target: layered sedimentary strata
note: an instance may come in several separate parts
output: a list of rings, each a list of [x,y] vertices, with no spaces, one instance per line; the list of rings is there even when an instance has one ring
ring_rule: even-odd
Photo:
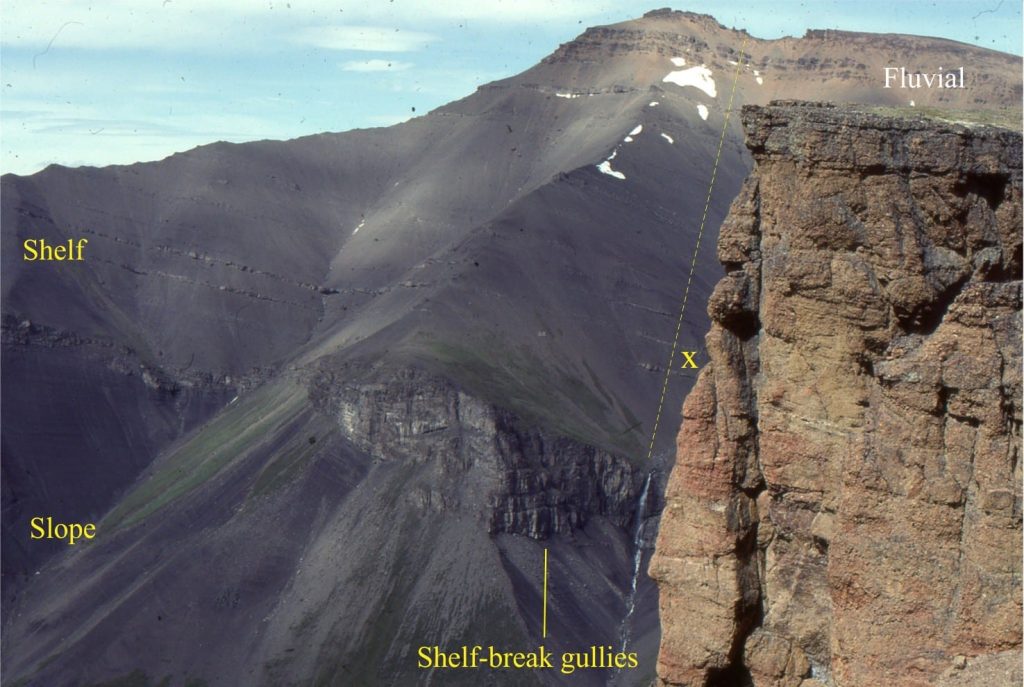
[[[417,496],[428,511],[469,509],[487,522],[489,533],[508,533],[544,540],[556,534],[570,534],[594,517],[604,517],[624,528],[633,523],[644,473],[624,459],[594,447],[526,426],[513,414],[455,388],[448,380],[407,368],[374,383],[341,383],[328,371],[312,379],[311,396],[320,409],[337,418],[344,435],[378,461],[405,461],[415,464],[435,463],[439,474],[430,489],[422,488]],[[468,485],[461,476],[474,474]]]
[[[713,325],[706,338],[710,361],[687,400],[651,574],[659,583],[663,634],[658,670],[663,685],[843,686],[1020,683],[1021,636],[1021,135],[1006,130],[882,116],[824,105],[779,102],[742,111],[754,168],[722,229],[717,253],[727,271],[708,303]]]

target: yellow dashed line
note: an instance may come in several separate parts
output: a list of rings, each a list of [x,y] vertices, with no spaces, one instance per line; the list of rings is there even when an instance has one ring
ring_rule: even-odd
[[[743,53],[746,43],[744,38],[734,78],[713,168],[697,238],[691,261],[689,272],[679,311],[671,352],[666,368],[655,420],[647,453],[647,459],[651,459],[657,434],[671,372],[675,359],[680,333],[698,253],[709,209],[717,172],[729,121],[731,115],[738,78],[743,65]]]

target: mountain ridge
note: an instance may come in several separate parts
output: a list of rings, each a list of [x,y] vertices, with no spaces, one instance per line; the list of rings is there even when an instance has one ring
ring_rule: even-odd
[[[650,431],[678,308],[724,118],[722,90],[738,71],[738,103],[806,89],[793,71],[727,64],[737,50],[710,36],[635,56],[605,39],[599,69],[549,61],[397,127],[256,143],[206,146],[153,163],[97,169],[49,168],[36,176],[3,178],[4,371],[38,386],[4,387],[4,519],[5,613],[5,653],[30,684],[64,680],[75,667],[52,655],[97,655],[89,680],[109,680],[141,669],[155,682],[169,660],[175,676],[282,685],[316,675],[325,683],[346,683],[345,665],[360,654],[370,682],[425,679],[407,663],[409,641],[479,636],[491,622],[516,643],[535,635],[540,545],[548,545],[554,562],[553,615],[564,649],[588,637],[573,627],[594,627],[592,642],[615,641],[624,630],[644,657],[645,675],[618,675],[625,685],[651,677],[657,644],[656,591],[645,575],[633,579],[635,557],[648,557],[673,433],[663,432],[651,465],[639,458]],[[711,238],[751,164],[734,121],[727,130],[705,237],[697,256],[692,304],[705,301],[721,273]],[[27,514],[58,507],[65,516],[109,523],[110,538],[68,556],[29,547],[22,534]],[[40,234],[56,240],[84,232],[94,240],[91,262],[62,271],[21,265],[14,242]],[[348,423],[345,408],[313,400],[348,393],[375,400],[366,423]],[[679,345],[702,356],[707,313],[690,306]],[[187,636],[196,622],[259,635],[217,657],[227,633]],[[284,531],[254,552],[240,548],[266,520],[304,534],[293,542]],[[620,476],[593,496],[575,482],[601,468],[608,455]],[[664,77],[703,65],[720,91],[669,82]],[[674,370],[665,407],[677,406],[692,379]],[[642,513],[626,516],[652,469],[655,492]],[[1019,91],[1019,73],[1006,71],[987,97]],[[69,644],[47,618],[51,610],[74,626]],[[415,599],[439,598],[452,616],[439,618]],[[45,430],[57,421],[74,428],[62,444]],[[636,612],[623,629],[631,583],[637,583]],[[480,507],[467,515],[452,495],[464,492]],[[83,481],[67,454],[101,477]],[[563,680],[533,673],[520,676],[526,685]],[[830,65],[825,71],[832,88],[849,77]],[[41,639],[30,651],[13,639],[31,632]],[[424,567],[433,572],[421,588],[407,580]],[[199,562],[205,555],[224,568],[213,576]],[[493,498],[508,516],[483,516]],[[41,495],[66,487],[58,506]],[[363,591],[363,606],[337,589]],[[124,572],[104,564],[105,557],[127,562]],[[263,634],[261,621],[273,610],[274,627]],[[573,679],[605,685],[603,673]],[[378,442],[373,427],[397,427]],[[89,590],[102,590],[103,605],[93,605]],[[119,643],[132,626],[132,651]]]

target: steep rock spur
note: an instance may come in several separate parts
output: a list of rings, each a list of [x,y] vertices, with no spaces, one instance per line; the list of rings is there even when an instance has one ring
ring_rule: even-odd
[[[658,671],[664,685],[851,686],[869,685],[1010,684],[1020,681],[1021,613],[1021,135],[1009,131],[885,117],[831,106],[781,102],[744,109],[743,118],[756,166],[721,230],[718,253],[728,272],[710,298],[711,329],[706,338],[710,359],[684,406],[684,418],[651,573],[659,584],[663,635]]]

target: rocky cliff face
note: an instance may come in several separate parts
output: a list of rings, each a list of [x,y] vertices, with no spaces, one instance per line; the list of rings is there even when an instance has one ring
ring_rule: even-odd
[[[637,574],[651,547],[643,531],[654,531],[661,502],[647,479],[651,464],[634,465],[610,452],[541,429],[429,372],[328,360],[284,374],[258,389],[240,393],[227,409],[163,455],[99,527],[105,537],[45,570],[13,599],[6,634],[35,638],[8,654],[4,672],[27,685],[157,683],[167,674],[166,662],[189,662],[190,676],[212,685],[380,684],[481,684],[479,674],[437,675],[420,669],[415,658],[418,646],[490,642],[497,646],[528,647],[541,636],[542,555],[550,548],[549,649],[557,654],[584,646],[591,636],[628,644],[653,668],[657,645],[656,590],[648,578]],[[633,684],[653,676],[594,670],[573,676],[522,670],[500,684]],[[259,632],[244,631],[258,617]],[[69,637],[66,627],[84,628]]]
[[[432,489],[422,490],[415,497],[424,506],[436,511],[468,509],[488,524],[488,532],[524,535],[538,540],[580,529],[591,517],[602,516],[624,528],[634,520],[638,495],[645,478],[644,471],[605,451],[534,428],[525,427],[512,413],[461,391],[446,379],[406,368],[373,383],[351,383],[331,372],[322,372],[312,382],[311,397],[315,405],[337,419],[344,435],[374,459],[433,465],[438,473]]]
[[[818,105],[777,103],[744,109],[743,118],[756,166],[721,230],[719,258],[728,271],[708,303],[713,324],[706,338],[710,359],[683,408],[684,418],[651,573],[660,587],[663,635],[658,668],[661,685],[849,686],[1019,683],[1021,639],[1021,136],[1008,131],[884,117]]]
[[[528,74],[531,82],[541,84],[553,73],[577,77],[562,83],[563,88],[587,95],[649,88],[651,81],[661,82],[660,66],[671,57],[683,57],[688,65],[705,65],[717,75],[730,73],[740,60],[744,64],[736,92],[741,102],[763,104],[780,97],[906,106],[910,104],[975,109],[1015,108],[1022,97],[1019,58],[948,40],[888,33],[881,42],[877,34],[834,30],[808,30],[804,36],[765,40],[723,25],[709,15],[680,11],[654,10],[641,19],[592,28],[554,52]],[[886,67],[905,64],[926,72],[940,65],[968,65],[967,89],[917,89],[883,88]],[[628,56],[633,63],[627,71],[618,63]]]

